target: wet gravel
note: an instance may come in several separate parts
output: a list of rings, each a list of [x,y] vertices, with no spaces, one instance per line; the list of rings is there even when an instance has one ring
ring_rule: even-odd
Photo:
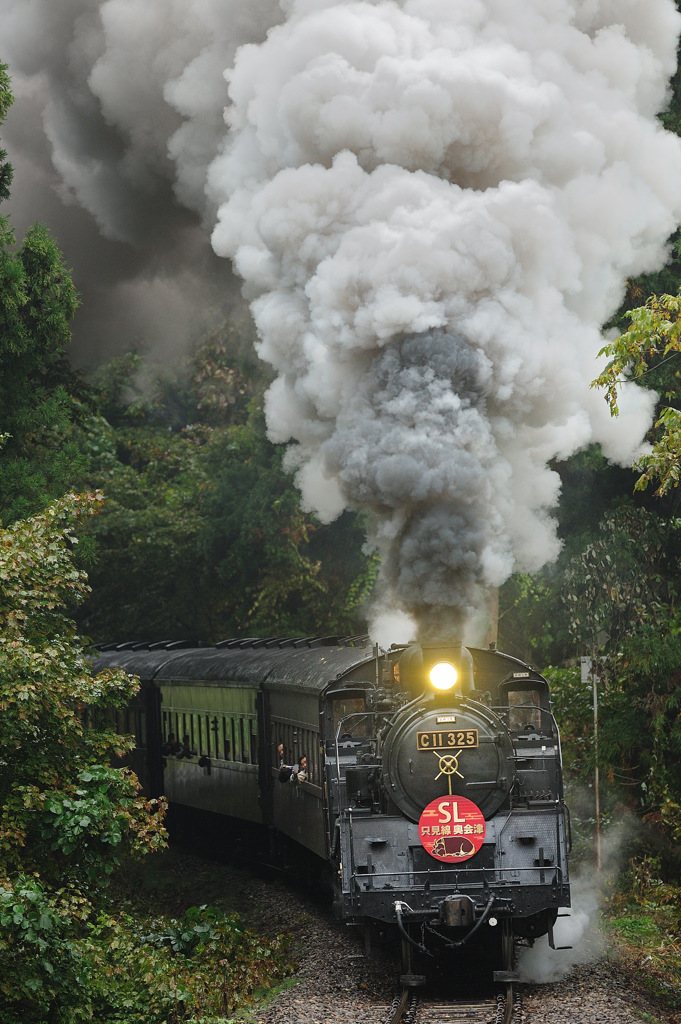
[[[655,1021],[676,1024],[681,1018],[655,1004],[637,988],[631,977],[606,959],[601,958],[591,963],[575,966],[563,980],[539,986],[521,985],[523,1001],[523,1017],[530,1024],[616,1024],[639,1024],[643,1021]]]
[[[255,1024],[384,1024],[397,986],[399,969],[394,950],[374,948],[367,959],[360,930],[349,928],[334,921],[329,909],[285,884],[271,878],[248,880],[241,895],[245,914],[258,929],[268,934],[291,933],[293,957],[297,965],[294,985],[257,1010],[252,1018]],[[574,966],[563,979],[540,985],[524,984],[519,987],[522,997],[522,1021],[529,1024],[639,1024],[643,1021],[681,1024],[681,1016],[656,1005],[637,987],[635,977],[602,956],[589,963]]]
[[[384,1021],[397,987],[398,965],[391,950],[372,949],[370,958],[366,956],[362,931],[335,922],[328,906],[317,903],[304,894],[272,879],[266,882],[250,882],[242,895],[245,901],[244,911],[259,930],[269,934],[289,933],[292,939],[291,950],[296,967],[294,987],[280,993],[272,1002],[255,1013],[253,1020],[259,1024],[355,1024]]]

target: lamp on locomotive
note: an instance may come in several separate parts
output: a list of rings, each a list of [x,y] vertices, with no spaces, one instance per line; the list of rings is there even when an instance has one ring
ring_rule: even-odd
[[[455,685],[458,678],[458,674],[455,667],[450,662],[439,662],[430,669],[429,676],[431,682],[436,689],[443,691],[451,690]]]
[[[473,662],[469,651],[460,642],[451,644],[433,643],[412,644],[404,651],[399,660],[399,678],[414,696],[429,694],[435,697],[450,699],[455,696],[462,696],[474,689],[473,672]]]

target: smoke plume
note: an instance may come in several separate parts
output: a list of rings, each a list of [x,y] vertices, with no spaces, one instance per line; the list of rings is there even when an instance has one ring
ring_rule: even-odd
[[[240,277],[258,332],[258,352],[278,374],[266,400],[270,437],[286,444],[306,505],[329,522],[345,507],[364,508],[383,563],[382,612],[407,613],[423,637],[461,635],[480,607],[485,588],[498,585],[515,569],[534,571],[556,555],[559,547],[550,513],[558,498],[558,477],[547,465],[596,440],[610,459],[626,464],[640,449],[655,397],[635,386],[624,390],[620,420],[611,421],[602,397],[590,391],[602,327],[622,299],[625,279],[664,263],[666,241],[681,217],[681,143],[655,120],[666,101],[681,21],[672,0],[445,0],[253,0],[69,0],[0,0],[7,57],[23,101],[41,107],[44,141],[61,196],[91,214],[102,236],[139,253],[135,285],[163,272],[190,294],[200,229]],[[25,154],[20,128],[7,139]],[[228,264],[223,260],[224,293],[230,291]]]

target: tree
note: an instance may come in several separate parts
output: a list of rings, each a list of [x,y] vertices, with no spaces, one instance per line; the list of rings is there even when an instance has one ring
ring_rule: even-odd
[[[19,248],[7,217],[0,217],[0,433],[7,435],[0,466],[0,520],[6,523],[44,508],[51,499],[66,492],[74,467],[83,464],[83,455],[71,433],[82,409],[84,387],[63,357],[70,338],[69,324],[78,304],[75,288],[57,245],[42,224],[31,227]],[[0,124],[13,100],[5,65],[0,65]],[[0,202],[8,197],[13,172],[0,149]]]
[[[7,70],[7,65],[0,63],[0,124],[2,124],[13,101],[9,76]],[[6,151],[0,147],[0,202],[9,197],[13,171],[10,163],[5,159],[7,155]]]
[[[95,639],[219,639],[244,633],[364,632],[365,606],[377,576],[377,560],[362,553],[364,533],[360,519],[349,512],[327,527],[303,511],[291,476],[282,469],[282,449],[267,441],[260,395],[229,362],[223,341],[214,335],[198,348],[187,367],[188,374],[153,380],[135,352],[102,369],[93,395],[98,413],[82,424],[80,446],[88,455],[89,471],[78,481],[78,487],[101,488],[107,496],[103,514],[89,521],[86,528],[96,556],[89,570],[93,593],[77,614],[81,629]],[[126,402],[144,375],[148,391]]]
[[[282,449],[268,442],[260,410],[255,410],[245,426],[229,432],[229,450],[212,448],[211,488],[204,495],[205,525],[200,538],[204,553],[204,566],[213,576],[215,589],[222,595],[217,607],[224,623],[230,623],[234,633],[281,635],[326,632],[357,633],[366,631],[366,605],[376,580],[378,568],[377,558],[362,554],[364,534],[359,518],[348,514],[326,527],[301,508],[300,497],[290,475],[282,469]]]
[[[563,579],[563,593],[576,650],[592,659],[601,669],[598,685],[599,723],[599,768],[608,792],[603,791],[604,805],[612,808],[616,801],[627,804],[655,826],[655,835],[647,834],[647,843],[662,844],[667,869],[677,876],[681,868],[676,844],[667,842],[675,829],[681,834],[681,716],[681,618],[679,613],[681,557],[681,533],[679,521],[627,503],[622,504],[603,519],[597,536],[569,560]],[[579,686],[565,691],[564,716],[573,765],[586,781],[594,767],[594,754],[584,716],[578,728]],[[591,702],[591,693],[581,687],[581,707]]]
[[[260,939],[234,916],[209,906],[189,908],[180,921],[108,901],[106,881],[117,866],[164,846],[163,801],[145,801],[133,773],[112,763],[129,749],[129,740],[111,730],[112,712],[128,703],[137,682],[118,670],[91,675],[91,661],[64,609],[87,594],[87,577],[74,565],[74,547],[82,519],[102,511],[101,494],[68,495],[38,515],[0,531],[0,1000],[2,1024],[126,1024],[200,1021],[218,1024],[248,1001],[253,991],[290,972],[286,941]]]
[[[630,322],[630,328],[605,346],[598,355],[609,357],[609,361],[602,373],[592,382],[592,387],[605,388],[605,397],[614,416],[618,415],[618,392],[624,381],[645,381],[649,387],[659,391],[666,403],[661,406],[656,423],[651,452],[641,457],[636,466],[640,475],[634,487],[644,491],[653,480],[657,482],[656,496],[665,495],[677,487],[681,478],[681,397],[679,393],[679,368],[678,355],[681,350],[681,294],[674,296],[666,294],[659,296],[652,295],[645,304],[625,313]]]
[[[142,799],[136,778],[128,769],[112,767],[112,759],[123,755],[131,743],[105,724],[111,711],[124,706],[134,691],[135,681],[118,670],[93,677],[87,652],[65,612],[66,605],[81,601],[87,591],[86,575],[73,564],[77,524],[101,508],[101,494],[69,495],[49,506],[45,512],[0,531],[0,991],[7,1021],[48,1021],[65,1019],[56,1012],[72,1006],[75,1010],[87,1002],[88,973],[77,945],[88,920],[96,915],[104,880],[126,854],[140,855],[163,846],[162,805]]]

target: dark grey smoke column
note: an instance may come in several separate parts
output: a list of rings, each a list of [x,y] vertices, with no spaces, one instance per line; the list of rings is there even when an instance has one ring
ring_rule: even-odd
[[[334,436],[322,446],[328,468],[338,475],[349,502],[374,514],[378,544],[378,524],[389,520],[394,526],[394,538],[385,553],[384,578],[392,594],[416,617],[420,637],[456,639],[477,605],[486,536],[488,486],[484,462],[494,451],[487,418],[479,355],[461,334],[436,330],[407,336],[388,345],[371,361],[358,393],[338,418]]]

